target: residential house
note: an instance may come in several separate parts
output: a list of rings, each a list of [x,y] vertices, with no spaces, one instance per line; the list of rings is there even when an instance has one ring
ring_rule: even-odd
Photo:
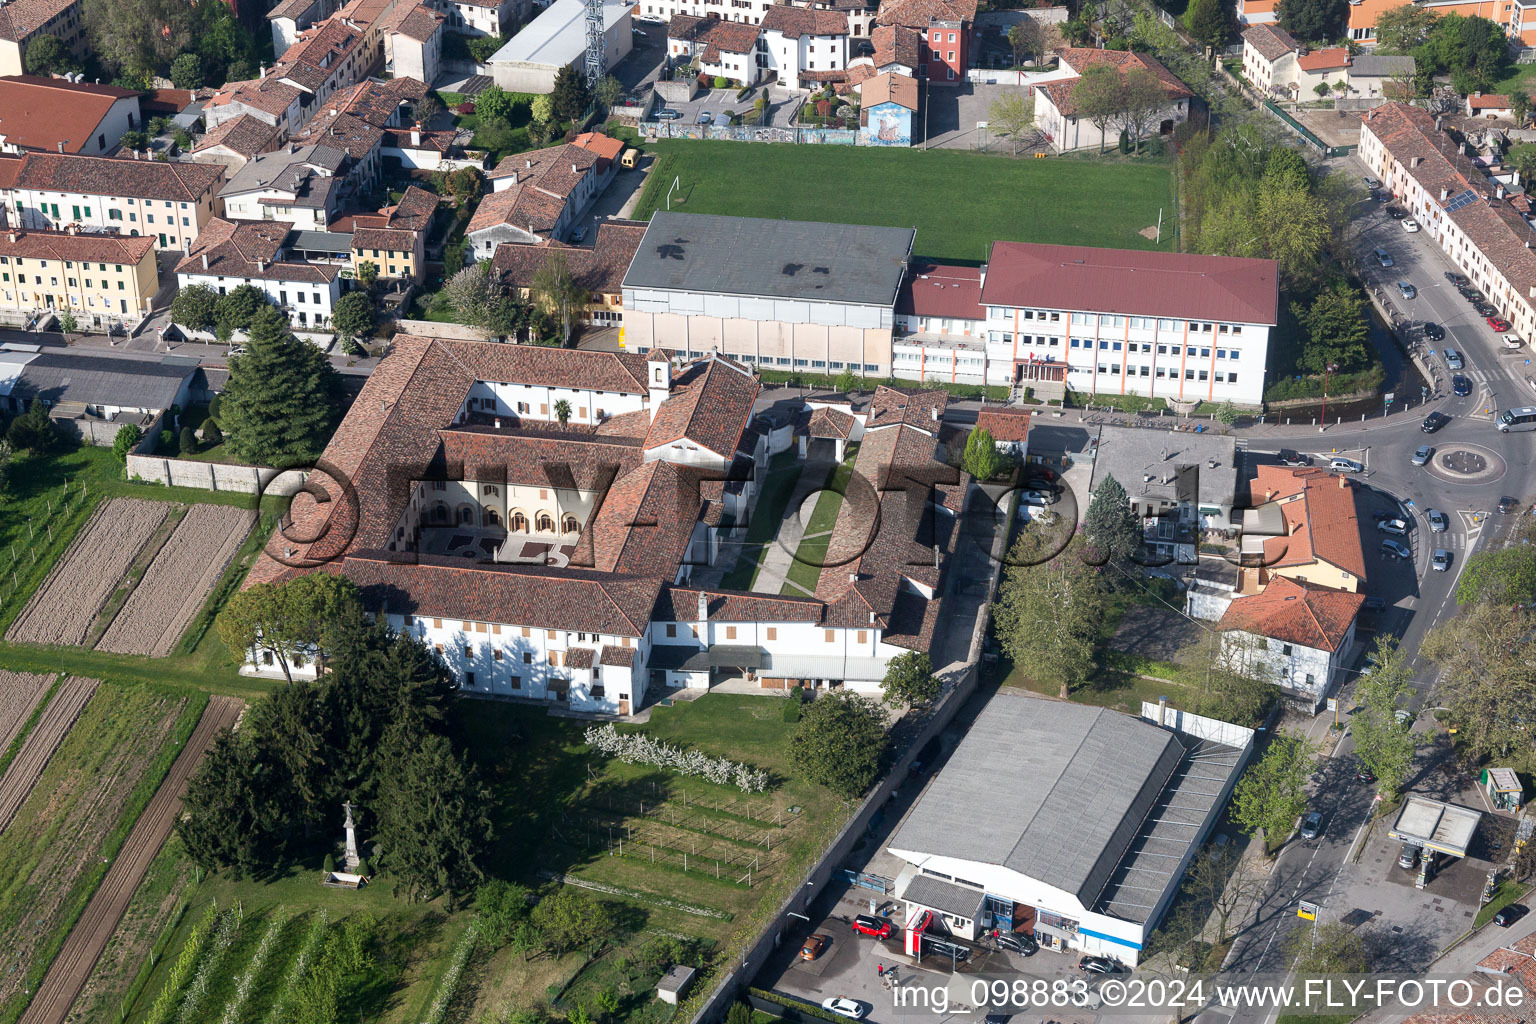
[[[1299,43],[1276,23],[1259,23],[1244,30],[1243,76],[1262,93],[1292,101],[1313,99],[1319,84],[1329,86],[1329,96],[1338,93],[1337,85],[1342,82],[1347,87],[1344,96],[1387,97],[1392,83],[1411,80],[1416,65],[1412,56],[1381,56],[1351,53],[1343,47],[1311,50]]]
[[[1242,565],[1236,592],[1243,594],[1257,593],[1279,576],[1336,590],[1357,592],[1368,573],[1364,553],[1359,497],[1360,485],[1348,477],[1319,470],[1260,465],[1249,482],[1249,497],[1242,528]]]
[[[679,14],[672,17],[667,29],[667,52],[681,66],[694,66],[699,73],[712,77],[724,77],[739,86],[755,85],[762,75],[757,56],[761,28],[756,25],[710,17],[697,17]]]
[[[1011,406],[984,406],[977,414],[976,427],[987,431],[992,437],[996,450],[1013,458],[1020,463],[1026,462],[1028,455],[1028,435],[1032,415],[1030,410]]]
[[[153,237],[164,250],[182,249],[194,241],[202,227],[220,211],[218,194],[224,179],[223,167],[185,162],[167,162],[34,152],[28,152],[17,158],[0,158],[0,196],[15,226],[35,230],[59,229],[69,226]]]
[[[1289,33],[1271,20],[1250,25],[1242,34],[1243,43],[1242,66],[1243,77],[1263,95],[1292,96],[1291,86],[1297,78],[1296,57],[1304,49]]]
[[[1291,100],[1302,100],[1335,95],[1337,91],[1336,86],[1348,87],[1347,74],[1352,59],[1348,47],[1332,47],[1309,50],[1303,49],[1295,59],[1296,77],[1291,87]]]
[[[365,43],[365,32],[339,13],[309,29],[299,31],[297,40],[276,60],[268,75],[301,90],[300,104],[306,119],[314,104],[324,102],[332,93],[356,84],[376,62],[373,53]]]
[[[844,69],[848,59],[848,18],[843,12],[779,4],[769,8],[762,18],[760,26],[769,69],[777,72],[779,84],[790,89],[810,88],[810,84],[801,79],[803,71],[834,71]]]
[[[28,45],[42,35],[50,35],[59,39],[77,57],[86,53],[86,33],[81,0],[13,0],[0,7],[0,75],[12,76],[25,74],[25,50]]]
[[[286,132],[297,130],[306,114],[300,101],[306,96],[302,90],[274,76],[264,75],[256,79],[228,83],[216,92],[204,106],[205,123],[210,130],[228,120],[248,116]]]
[[[1061,72],[1071,72],[1072,78],[1054,80],[1035,88],[1035,125],[1058,152],[1101,148],[1115,144],[1118,136],[1109,137],[1090,120],[1082,116],[1074,97],[1075,84],[1086,68],[1097,65],[1108,66],[1123,76],[1135,69],[1143,69],[1154,75],[1162,86],[1169,105],[1154,118],[1154,130],[1161,135],[1171,134],[1176,124],[1188,120],[1193,92],[1154,58],[1136,52],[1079,48],[1066,48],[1059,51]],[[1110,126],[1109,133],[1118,133],[1118,127]]]
[[[1236,534],[1233,516],[1241,468],[1235,440],[1229,435],[1173,433],[1107,425],[1100,427],[1091,451],[1093,462],[1089,492],[1094,494],[1105,480],[1112,477],[1126,490],[1132,510],[1142,519],[1146,557],[1158,563],[1197,564],[1202,533]]]
[[[875,19],[878,26],[896,26],[920,32],[923,42],[923,66],[917,69],[918,74],[935,83],[964,84],[970,64],[970,53],[977,8],[976,0],[881,0]]]
[[[444,15],[420,3],[408,5],[401,3],[386,17],[384,24],[385,72],[392,77],[409,77],[428,84],[436,81],[442,65],[442,48]]]
[[[234,174],[220,192],[227,218],[241,220],[281,220],[307,230],[325,230],[333,218],[345,205],[345,183],[350,168],[356,166],[344,149],[318,144],[300,146],[290,143],[273,152],[256,155]]]
[[[1526,247],[1532,228],[1504,184],[1488,177],[1486,171],[1460,152],[1461,139],[1439,129],[1435,118],[1423,109],[1391,101],[1364,113],[1358,156],[1444,252],[1457,270],[1466,275],[1521,337],[1531,338],[1536,328],[1536,254]]]
[[[862,103],[860,111],[862,141],[868,146],[904,147],[912,145],[912,123],[918,107],[918,91],[916,79],[904,75],[885,73],[865,81],[860,88]]]
[[[488,60],[495,83],[507,91],[546,94],[552,91],[556,75],[563,67],[583,68],[587,49],[587,4],[582,0],[556,0],[514,35]],[[632,6],[620,0],[603,0],[604,55],[608,67],[616,66],[633,47]]]
[[[352,114],[340,111],[327,104],[315,113],[300,131],[290,137],[289,149],[299,150],[311,147],[342,151],[347,157],[342,175],[345,194],[369,192],[379,180],[383,169],[383,146],[385,131]]]
[[[834,374],[844,369],[875,376],[888,376],[896,304],[916,233],[906,229],[660,212],[656,212],[623,282],[623,318],[626,343],[633,348],[670,347],[696,354],[713,350],[753,365]]]
[[[286,52],[298,39],[298,33],[329,17],[339,6],[338,0],[281,0],[266,15],[270,27],[274,45],[273,52],[278,54]]]
[[[114,326],[136,327],[149,312],[151,302],[160,286],[152,237],[90,233],[13,229],[0,234],[0,312],[12,320],[25,320],[37,313],[71,311],[81,329]]]
[[[192,252],[179,261],[176,270],[179,287],[206,286],[222,295],[242,285],[252,285],[262,290],[286,314],[295,329],[319,330],[328,325],[336,301],[341,295],[341,265],[298,258],[290,250],[305,243],[304,231],[295,231],[292,223],[273,220],[216,220],[209,223]],[[319,240],[322,250],[333,250],[336,244]],[[349,243],[342,242],[343,251],[349,250]]]
[[[547,239],[563,239],[590,201],[604,189],[617,169],[609,159],[606,174],[599,174],[598,165],[602,159],[594,150],[571,144],[514,154],[503,159],[488,177],[493,191],[483,197],[468,226],[467,236],[475,259],[489,259],[501,243],[534,244]]]
[[[924,34],[919,30],[898,25],[879,25],[872,31],[871,40],[874,50],[872,65],[877,74],[892,73],[917,78],[926,70],[923,56]]]
[[[447,18],[446,26],[449,31],[472,37],[484,36],[505,37],[513,26],[525,20],[529,13],[530,3],[526,0],[447,0],[440,8],[445,11]]]
[[[58,78],[17,75],[0,78],[0,153],[19,153],[30,150],[71,154],[105,155],[116,149],[123,133],[139,127],[139,92]]]
[[[1277,576],[1259,593],[1234,598],[1219,621],[1224,655],[1235,668],[1250,676],[1272,682],[1287,694],[1306,703],[1313,712],[1320,708],[1336,682],[1342,684],[1355,641],[1357,619],[1366,597],[1361,594]]]
[[[425,248],[433,217],[440,203],[436,195],[413,185],[407,188],[398,204],[384,208],[379,214],[355,215],[352,219],[352,240],[351,269],[355,275],[364,261],[373,262],[381,281],[415,281],[425,268]]]
[[[1346,81],[1349,86],[1348,96],[1370,98],[1401,99],[1410,94],[1412,80],[1416,72],[1416,59],[1410,55],[1381,55],[1365,53],[1353,55],[1346,73]]]
[[[1513,120],[1514,110],[1509,96],[1475,92],[1465,98],[1465,112],[1468,117],[1505,120]]]
[[[192,150],[191,159],[195,162],[223,165],[228,176],[241,169],[254,155],[275,151],[282,143],[282,130],[250,115],[242,115],[222,122],[199,139]]]
[[[550,240],[531,245],[503,245],[497,248],[492,259],[493,271],[505,285],[521,298],[528,299],[531,283],[539,270],[552,255],[558,253],[565,261],[575,281],[590,294],[590,300],[578,318],[583,322],[601,326],[619,326],[622,322],[622,284],[624,275],[640,246],[646,226],[644,222],[611,220],[598,223],[591,247],[577,247]]]

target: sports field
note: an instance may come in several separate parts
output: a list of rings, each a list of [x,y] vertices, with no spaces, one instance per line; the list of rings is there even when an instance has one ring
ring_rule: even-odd
[[[1170,161],[1085,158],[1023,159],[953,150],[923,151],[852,147],[663,139],[644,148],[658,157],[634,216],[647,220],[656,209],[666,209],[667,192],[677,180],[671,203],[674,211],[917,228],[916,254],[949,261],[985,262],[991,241],[998,239],[1125,248],[1174,249],[1174,179]],[[1163,215],[1161,245],[1153,241],[1161,208]]]

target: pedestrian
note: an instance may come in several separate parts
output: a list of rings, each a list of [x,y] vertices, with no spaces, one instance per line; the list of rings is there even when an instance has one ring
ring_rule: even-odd
[[[877,975],[883,978],[884,974],[884,970],[883,963],[879,963],[877,966]]]

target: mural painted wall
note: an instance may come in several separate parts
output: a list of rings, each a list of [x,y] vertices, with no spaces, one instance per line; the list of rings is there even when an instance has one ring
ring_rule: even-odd
[[[866,109],[866,122],[860,129],[860,145],[895,147],[908,147],[912,144],[911,131],[912,111],[895,102],[885,102]]]

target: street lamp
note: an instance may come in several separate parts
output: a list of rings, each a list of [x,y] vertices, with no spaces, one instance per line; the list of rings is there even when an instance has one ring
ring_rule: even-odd
[[[1325,373],[1323,389],[1322,406],[1320,421],[1319,426],[1319,431],[1322,432],[1326,429],[1326,410],[1328,379],[1330,373],[1337,370],[1337,364],[1329,363],[1325,365]]]

